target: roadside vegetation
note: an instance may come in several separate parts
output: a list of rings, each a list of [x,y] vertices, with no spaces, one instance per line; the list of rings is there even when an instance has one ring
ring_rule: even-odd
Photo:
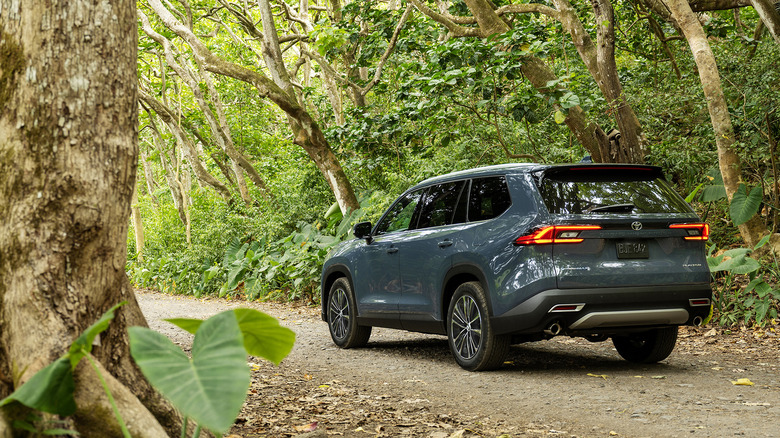
[[[349,227],[359,220],[374,220],[408,186],[430,176],[477,166],[511,162],[574,163],[588,155],[611,162],[632,161],[661,166],[674,186],[712,227],[709,256],[716,292],[713,323],[724,325],[777,325],[780,295],[777,228],[780,210],[780,47],[753,8],[698,12],[715,58],[733,135],[726,146],[702,86],[702,69],[676,25],[639,2],[614,2],[612,19],[587,3],[575,4],[569,12],[596,42],[611,22],[619,93],[610,92],[593,77],[605,72],[585,63],[579,43],[572,43],[571,24],[561,18],[568,2],[552,1],[558,14],[508,13],[498,34],[485,39],[482,24],[452,18],[480,15],[458,0],[441,19],[424,2],[370,1],[289,4],[260,1],[241,5],[215,0],[169,3],[139,1],[140,156],[133,221],[128,239],[128,272],[135,285],[176,294],[258,300],[318,301],[319,269],[330,247],[351,236]],[[575,126],[575,115],[599,128],[608,140],[594,148]],[[541,84],[530,66],[542,59],[554,76]],[[723,150],[735,153],[737,177],[724,175]],[[263,21],[266,8],[276,16],[272,23]],[[619,139],[610,133],[614,127],[622,132]],[[278,39],[263,37],[275,30]],[[327,176],[342,171],[343,179]]]

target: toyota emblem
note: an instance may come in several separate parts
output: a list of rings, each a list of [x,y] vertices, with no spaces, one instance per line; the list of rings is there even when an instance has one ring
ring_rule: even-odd
[[[643,226],[641,222],[636,221],[631,224],[631,228],[635,231],[637,231],[641,230]]]

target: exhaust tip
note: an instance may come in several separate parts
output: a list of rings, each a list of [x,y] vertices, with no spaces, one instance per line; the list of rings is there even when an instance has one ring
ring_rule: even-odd
[[[703,318],[700,316],[695,316],[692,321],[693,325],[698,327],[702,325],[703,321]]]
[[[556,321],[552,323],[544,330],[544,333],[551,336],[555,336],[559,335],[562,331],[562,327],[560,323]]]

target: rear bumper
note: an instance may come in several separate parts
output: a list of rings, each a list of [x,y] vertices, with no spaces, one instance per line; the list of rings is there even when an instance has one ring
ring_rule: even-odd
[[[694,301],[713,298],[710,283],[687,285],[579,289],[554,289],[541,292],[501,315],[492,317],[491,324],[496,334],[539,334],[552,324],[556,322],[560,324],[564,334],[619,333],[641,328],[674,325],[692,325],[697,317],[706,318],[710,311],[709,300],[706,305]],[[555,306],[572,305],[574,310],[556,310]]]

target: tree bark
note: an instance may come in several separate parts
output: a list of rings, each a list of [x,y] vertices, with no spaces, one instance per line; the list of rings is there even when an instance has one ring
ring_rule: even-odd
[[[135,2],[128,0],[99,3],[85,0],[34,2],[0,0],[0,247],[0,376],[11,376],[20,371],[20,384],[67,351],[72,341],[110,307],[127,299],[92,354],[111,377],[111,386],[125,394],[119,402],[122,410],[137,408],[140,416],[148,420],[149,409],[165,427],[165,431],[154,420],[142,422],[148,430],[133,429],[136,436],[164,436],[177,434],[182,420],[151,387],[132,361],[128,347],[127,326],[146,325],[125,272],[127,232],[138,158],[137,135]],[[115,420],[108,410],[94,411],[84,421],[74,420],[76,429],[85,431],[98,420],[107,427],[115,427]],[[80,391],[94,389],[99,384],[79,368],[76,373]],[[6,397],[15,387],[9,377],[0,378],[0,397]],[[94,401],[77,391],[76,403],[81,412]],[[2,417],[10,422],[8,410],[4,408]]]
[[[776,8],[773,0],[751,0],[752,5],[758,14],[760,18],[773,38],[776,44],[780,44],[780,14]]]
[[[741,177],[740,172],[741,160],[734,150],[735,137],[725,97],[723,93],[719,74],[713,53],[701,24],[686,0],[664,0],[672,16],[682,30],[688,42],[696,63],[715,134],[720,169],[723,179],[727,197],[730,203],[740,183]],[[750,247],[754,247],[762,237],[767,234],[766,228],[757,215],[738,227],[739,231],[746,244]]]

